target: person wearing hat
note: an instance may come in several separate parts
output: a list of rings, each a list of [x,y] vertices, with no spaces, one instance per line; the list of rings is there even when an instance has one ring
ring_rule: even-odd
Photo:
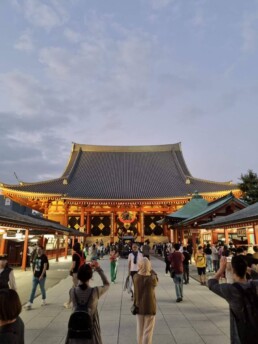
[[[8,266],[8,258],[7,254],[3,254],[1,255],[0,256],[0,289],[9,289],[17,290],[13,269]]]

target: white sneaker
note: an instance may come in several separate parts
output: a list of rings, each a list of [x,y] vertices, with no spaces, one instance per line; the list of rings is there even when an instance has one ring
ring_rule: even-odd
[[[42,300],[41,306],[46,306],[46,300]]]
[[[32,305],[29,301],[26,305],[25,303],[24,309],[29,310],[31,310],[32,306]]]
[[[66,303],[65,302],[63,306],[67,309],[70,309],[71,308],[71,304],[67,302]]]

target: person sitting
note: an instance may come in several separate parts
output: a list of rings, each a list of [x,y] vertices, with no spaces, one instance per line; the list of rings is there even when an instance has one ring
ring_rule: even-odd
[[[81,343],[102,344],[99,318],[98,311],[98,300],[108,289],[110,284],[102,269],[97,261],[93,261],[93,262],[89,264],[85,264],[80,267],[78,271],[78,279],[79,281],[78,286],[70,289],[69,294],[72,301],[73,306],[73,310],[76,311],[77,307],[82,304],[87,304],[87,308],[91,310],[92,319],[93,327],[92,339],[89,341],[75,339],[71,339],[67,336],[65,344]],[[93,269],[99,274],[101,279],[104,286],[90,287],[89,282],[93,275]]]
[[[12,289],[0,289],[0,344],[24,344],[24,324],[19,315],[22,309],[21,303],[18,295],[16,291]]]

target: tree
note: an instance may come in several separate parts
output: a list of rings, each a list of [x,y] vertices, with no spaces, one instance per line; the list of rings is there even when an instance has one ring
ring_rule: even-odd
[[[248,170],[247,174],[241,174],[241,179],[240,177],[241,182],[238,185],[243,194],[243,200],[247,202],[248,204],[252,204],[258,202],[258,175],[251,170]]]

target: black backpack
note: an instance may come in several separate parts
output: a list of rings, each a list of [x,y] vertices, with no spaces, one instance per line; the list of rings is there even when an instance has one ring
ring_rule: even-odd
[[[241,296],[243,301],[243,305],[242,314],[233,314],[236,321],[238,333],[241,343],[246,344],[253,344],[258,337],[258,285],[251,281],[248,288],[242,288],[240,284],[234,282],[233,284],[237,289]]]
[[[74,293],[75,301],[76,299],[77,306],[75,310],[71,315],[69,319],[68,326],[68,333],[67,338],[72,339],[92,339],[93,333],[93,325],[92,316],[88,309],[88,304],[93,292],[92,288],[88,299],[86,303],[83,304],[78,302],[78,298],[76,294],[75,289],[73,289]]]

